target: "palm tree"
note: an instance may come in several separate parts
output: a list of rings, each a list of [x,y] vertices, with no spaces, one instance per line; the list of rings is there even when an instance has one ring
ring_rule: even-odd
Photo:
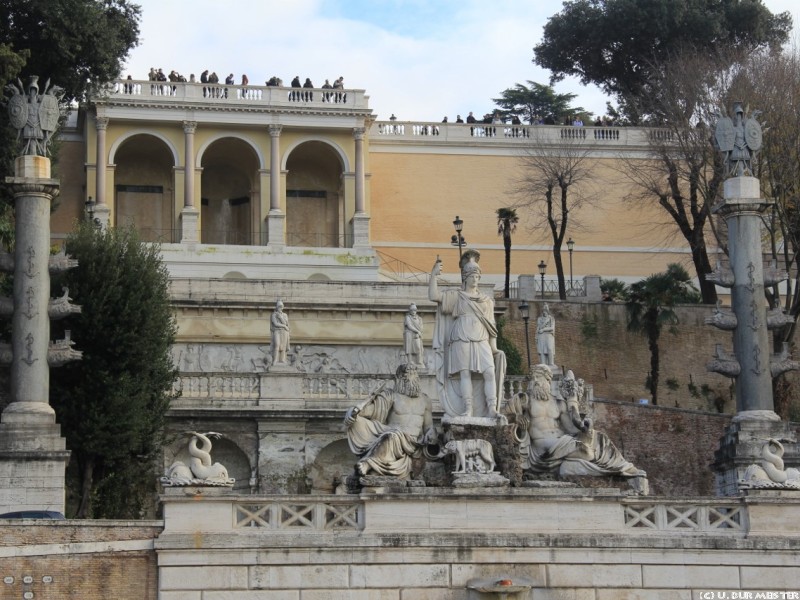
[[[515,209],[506,207],[507,208],[498,208],[496,212],[498,220],[498,235],[502,235],[504,244],[505,254],[505,274],[504,297],[509,299],[510,293],[510,276],[511,254],[511,235],[515,232],[519,219]]]
[[[651,275],[644,279],[631,285],[627,302],[628,320],[628,330],[642,333],[647,337],[650,354],[650,372],[645,385],[651,394],[653,404],[657,406],[660,365],[659,339],[663,325],[669,325],[671,333],[676,333],[675,328],[678,323],[678,317],[674,309],[675,305],[681,303],[699,303],[701,299],[699,292],[691,282],[689,274],[683,266],[674,263],[668,265],[666,272]]]

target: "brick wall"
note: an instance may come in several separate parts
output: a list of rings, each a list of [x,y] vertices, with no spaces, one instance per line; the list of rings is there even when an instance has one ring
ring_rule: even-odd
[[[556,364],[573,370],[576,376],[593,385],[595,397],[631,401],[651,397],[644,386],[650,367],[650,355],[644,335],[627,331],[625,304],[604,302],[592,303],[562,302],[555,301],[548,304],[556,320]],[[705,324],[704,319],[712,314],[713,308],[706,306],[682,306],[677,308],[679,319],[676,336],[663,330],[660,340],[661,357],[660,366],[659,405],[717,412],[714,399],[720,397],[722,412],[731,413],[736,410],[730,380],[718,374],[706,372],[706,364],[711,360],[717,342],[727,351],[732,353],[732,335]],[[514,342],[525,360],[525,338],[524,325],[516,308],[516,302],[506,312],[504,334]],[[538,362],[535,343],[536,320],[541,311],[541,301],[531,301],[529,331],[532,364]],[[708,386],[710,394],[702,395],[703,383]],[[678,389],[669,389],[670,380]]]
[[[157,600],[157,565],[153,542],[164,526],[155,522],[105,521],[54,521],[45,524],[4,520],[0,524],[0,600],[21,599],[26,592],[32,592],[36,600],[105,600],[111,597],[121,600]]]
[[[626,459],[647,472],[650,485],[650,494],[672,497],[714,496],[714,477],[710,467],[725,427],[730,423],[730,415],[647,405],[640,405],[622,401],[596,400],[593,405],[596,428],[606,433],[622,451]]]

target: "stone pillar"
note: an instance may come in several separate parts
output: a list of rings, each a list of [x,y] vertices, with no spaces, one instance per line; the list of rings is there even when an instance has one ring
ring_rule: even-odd
[[[713,210],[725,219],[728,229],[731,274],[722,278],[732,289],[732,308],[735,315],[733,333],[734,360],[724,359],[736,368],[731,373],[736,373],[736,413],[720,442],[713,465],[716,493],[722,496],[738,495],[748,488],[748,483],[741,484],[750,466],[761,464],[764,442],[771,438],[781,440],[784,448],[783,463],[786,468],[800,466],[800,447],[796,425],[782,422],[774,410],[772,387],[771,350],[767,324],[767,308],[765,304],[761,221],[771,203],[760,197],[759,179],[747,176],[729,178],[724,182],[723,199]]]
[[[281,179],[280,156],[280,136],[282,129],[282,125],[270,125],[268,129],[270,136],[270,206],[268,217],[268,247],[282,252],[286,245],[285,230],[285,223],[286,215],[281,209],[281,202],[280,187]]]
[[[94,216],[98,224],[105,229],[109,225],[111,209],[108,204],[106,193],[107,158],[106,139],[106,133],[109,121],[108,117],[97,116],[95,119],[96,127],[96,203],[94,210]]]
[[[733,335],[733,349],[741,369],[736,381],[737,420],[755,418],[759,419],[780,420],[774,412],[770,363],[771,350],[766,321],[767,309],[765,304],[763,260],[761,246],[761,221],[763,213],[770,207],[770,203],[760,198],[759,179],[752,177],[741,176],[728,179],[724,182],[724,196],[722,201],[714,210],[723,217],[728,227],[730,263],[734,279],[732,290],[732,306],[738,322]]]
[[[0,512],[24,510],[42,510],[65,511],[64,475],[69,453],[55,421],[55,413],[49,405],[49,377],[48,354],[50,331],[48,308],[50,296],[49,257],[51,201],[59,194],[59,181],[50,178],[50,161],[46,157],[27,155],[16,158],[15,177],[6,179],[15,197],[15,262],[13,300],[15,309],[12,324],[11,402],[0,416],[0,480],[13,481],[13,486],[0,486]]]
[[[369,239],[369,217],[366,212],[365,207],[365,179],[364,146],[365,128],[361,127],[353,129],[353,133],[355,144],[355,213],[353,217],[353,248],[368,248],[370,244]]]
[[[200,242],[199,225],[200,212],[194,205],[194,186],[195,180],[194,157],[194,140],[197,123],[192,121],[184,121],[183,126],[185,145],[184,172],[184,206],[181,212],[181,243],[196,243]]]

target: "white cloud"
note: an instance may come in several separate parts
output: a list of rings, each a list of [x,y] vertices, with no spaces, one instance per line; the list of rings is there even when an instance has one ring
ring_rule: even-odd
[[[252,85],[262,84],[273,74],[288,83],[294,75],[311,78],[315,86],[344,75],[346,87],[365,89],[370,97],[370,106],[383,120],[394,112],[400,119],[437,121],[473,110],[478,116],[495,108],[491,99],[515,83],[532,80],[547,84],[550,74],[531,63],[533,49],[548,18],[561,9],[562,0],[495,0],[490,4],[482,0],[441,1],[377,0],[358,6],[360,12],[341,0],[137,0],[142,6],[141,45],[133,51],[125,71],[137,79],[145,78],[150,66],[198,76],[206,67],[224,77],[232,71],[238,80],[246,72]],[[575,79],[557,83],[556,92],[578,94],[574,103],[596,113],[604,114],[606,97],[594,87],[584,88]],[[772,12],[794,11],[793,0],[765,0]],[[346,9],[360,18],[345,18]]]

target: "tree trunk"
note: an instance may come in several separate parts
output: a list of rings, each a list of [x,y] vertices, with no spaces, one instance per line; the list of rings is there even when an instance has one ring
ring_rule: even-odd
[[[504,298],[510,298],[510,280],[511,258],[511,236],[508,224],[504,230],[503,237],[505,253],[505,275]]]
[[[95,463],[94,458],[88,458],[84,464],[81,480],[81,500],[75,518],[82,519],[90,518],[91,501],[91,497],[93,486],[93,474]]]
[[[658,317],[658,315],[652,317],[653,321],[648,326],[648,344],[651,356],[650,367],[650,390],[653,405],[658,405],[658,386],[660,375],[660,353],[658,341],[660,335],[660,331],[658,327],[655,323]]]
[[[692,256],[692,260],[699,282],[699,286],[703,304],[716,304],[718,298],[715,283],[706,281],[705,274],[709,273],[713,271],[708,254],[703,234],[701,231],[699,236],[693,236],[700,239],[691,240]]]

